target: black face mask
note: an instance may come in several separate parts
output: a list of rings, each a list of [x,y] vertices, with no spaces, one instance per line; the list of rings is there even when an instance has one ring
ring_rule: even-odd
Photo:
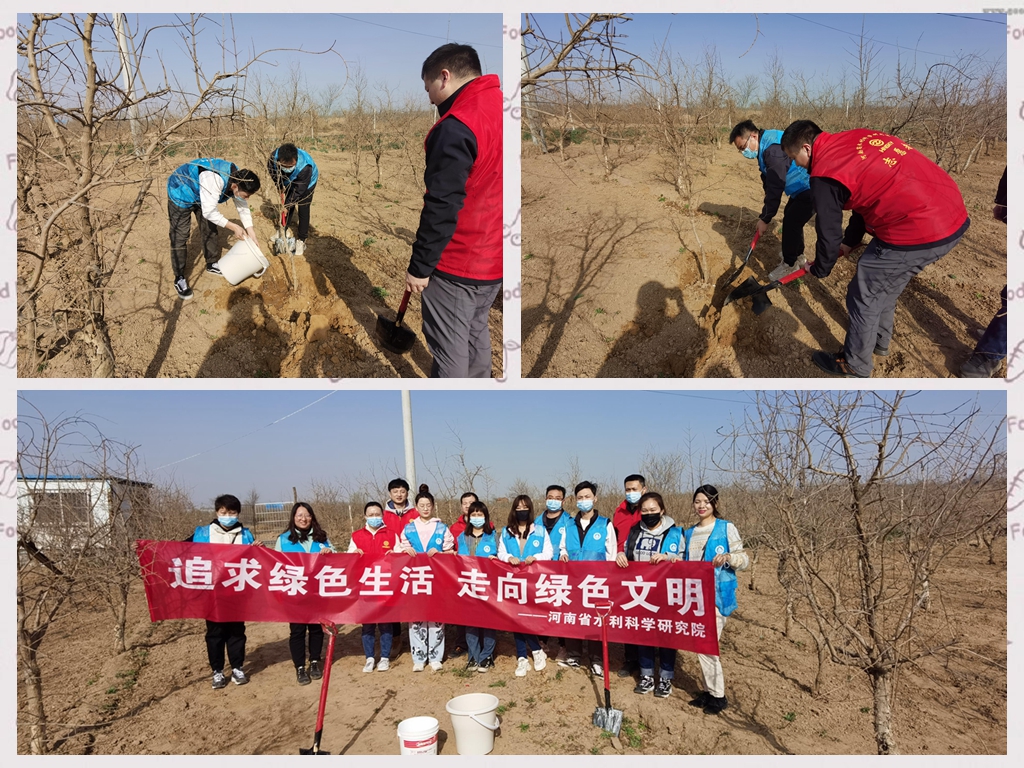
[[[642,514],[641,518],[644,524],[647,528],[652,530],[657,527],[662,517],[660,514]]]
[[[526,509],[521,510],[517,509],[515,512],[516,517],[519,522],[525,522],[529,520],[530,516],[530,510]]]

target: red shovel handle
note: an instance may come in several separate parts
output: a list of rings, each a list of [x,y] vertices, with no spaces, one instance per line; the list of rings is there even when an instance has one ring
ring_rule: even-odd
[[[749,250],[752,252],[756,246],[757,242],[758,242],[761,235],[761,231],[757,230],[752,240]]]
[[[399,307],[396,319],[396,325],[401,325],[404,318],[411,294],[411,290],[406,289]]]
[[[601,619],[603,665],[603,678],[606,695],[606,707],[610,707],[609,699],[610,693],[610,682],[608,648],[608,640],[607,619],[613,604],[605,604],[601,605],[594,605]]]
[[[332,624],[323,626],[327,629],[329,636],[326,659],[324,665],[322,685],[320,695],[318,712],[316,724],[316,732],[322,732],[331,670],[337,632],[336,626]]]

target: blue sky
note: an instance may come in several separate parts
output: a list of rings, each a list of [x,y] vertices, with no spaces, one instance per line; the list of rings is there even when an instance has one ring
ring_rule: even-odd
[[[239,49],[262,51],[274,48],[299,48],[309,51],[325,50],[333,43],[349,65],[361,65],[371,90],[378,82],[388,82],[400,102],[406,95],[422,99],[423,106],[430,107],[419,76],[423,60],[437,47],[449,41],[473,45],[480,56],[484,74],[501,73],[502,20],[500,14],[350,14],[228,14],[210,13],[200,22],[199,46],[207,76],[223,70],[220,43],[223,30],[230,40],[232,25]],[[326,85],[345,82],[345,69],[338,57],[309,55],[291,51],[277,51],[266,56],[267,64],[259,64],[254,71],[264,77],[287,81],[291,62],[298,62],[313,93]],[[155,30],[146,46],[142,70],[147,83],[154,88],[162,78],[160,57],[170,73],[184,74],[183,82],[190,82],[190,62],[180,37],[174,29]],[[141,44],[144,30],[188,20],[187,14],[127,14],[136,45]],[[341,97],[344,104],[355,95],[350,86]],[[19,23],[24,24],[30,16],[19,14]]]
[[[405,467],[399,391],[340,391],[272,426],[265,426],[324,397],[325,391],[121,391],[22,391],[19,400],[19,440],[32,428],[34,411],[25,401],[40,409],[50,421],[77,412],[92,420],[108,438],[139,446],[142,463],[156,482],[176,479],[199,505],[223,491],[243,496],[255,485],[264,501],[290,500],[293,484],[302,493],[311,479],[356,480],[383,466]],[[563,481],[570,457],[578,456],[582,474],[599,482],[634,472],[644,452],[693,454],[693,462],[711,465],[704,455],[720,441],[715,431],[741,419],[753,396],[752,392],[711,390],[679,392],[631,391],[418,391],[411,393],[419,482],[431,482],[427,466],[455,451],[450,427],[463,439],[469,463],[485,465],[494,479],[493,495],[503,495],[518,476],[537,486]],[[963,414],[977,396],[987,424],[995,424],[1007,413],[1005,392],[921,392],[910,400],[914,413]]]
[[[895,72],[898,52],[904,56],[904,63],[915,57],[921,73],[932,63],[951,60],[957,52],[974,53],[999,66],[1005,79],[1006,65],[1006,16],[987,14],[757,14],[686,14],[633,14],[633,20],[618,26],[618,31],[627,36],[623,42],[627,49],[650,60],[652,52],[666,40],[675,54],[691,60],[700,56],[705,45],[714,45],[721,57],[726,78],[732,83],[749,74],[760,75],[769,57],[777,49],[788,74],[800,70],[804,75],[838,82],[844,64],[852,75],[855,68],[855,37],[859,35],[863,21],[866,36],[874,40],[878,51],[876,65],[886,80]],[[542,29],[550,37],[565,29],[562,15],[537,14]]]

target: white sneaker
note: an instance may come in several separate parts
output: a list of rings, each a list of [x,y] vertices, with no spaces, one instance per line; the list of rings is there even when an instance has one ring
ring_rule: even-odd
[[[534,663],[534,670],[539,671],[545,668],[547,657],[544,651],[540,649],[532,652]]]
[[[295,240],[295,249],[294,251],[295,255],[300,256],[304,255],[304,240]]]
[[[525,677],[527,673],[529,668],[528,661],[525,657],[519,657],[518,660],[517,667],[515,672],[515,676],[520,677]]]
[[[438,661],[431,661],[429,664],[432,670],[436,672],[442,670],[443,666],[442,662]]]
[[[412,670],[414,673],[423,671],[426,665],[422,662],[414,662]]]
[[[591,669],[594,675],[598,677],[603,677],[603,669],[600,663],[595,662],[591,664]]]
[[[389,671],[390,667],[389,659],[385,657],[381,658],[377,665],[377,671]]]
[[[779,280],[796,271],[805,267],[807,262],[805,257],[801,255],[793,266],[787,265],[784,260],[774,269],[768,274],[768,279],[773,282]]]
[[[374,659],[371,657],[367,657],[364,666],[362,670],[365,673],[370,673],[374,671],[375,663]]]

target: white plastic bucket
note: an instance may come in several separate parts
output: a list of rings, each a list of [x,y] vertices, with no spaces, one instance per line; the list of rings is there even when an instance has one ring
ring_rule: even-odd
[[[429,716],[420,716],[406,719],[400,722],[397,729],[401,755],[437,755],[437,737],[439,724],[437,719]]]
[[[495,732],[500,726],[500,721],[496,713],[499,702],[498,698],[490,694],[476,693],[461,695],[450,700],[446,705],[446,710],[451,716],[458,755],[487,755],[493,750]]]
[[[223,275],[231,285],[237,285],[250,276],[261,277],[270,264],[253,241],[248,239],[239,241],[219,260],[218,265]]]

